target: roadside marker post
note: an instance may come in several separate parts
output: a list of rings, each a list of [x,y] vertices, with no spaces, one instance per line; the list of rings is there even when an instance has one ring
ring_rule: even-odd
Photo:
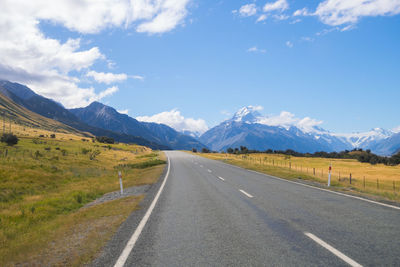
[[[122,176],[121,171],[118,172],[118,173],[120,185],[120,189],[121,195],[123,195],[123,191]]]
[[[331,174],[332,166],[331,162],[329,168],[328,183],[328,187],[330,187],[331,181]]]

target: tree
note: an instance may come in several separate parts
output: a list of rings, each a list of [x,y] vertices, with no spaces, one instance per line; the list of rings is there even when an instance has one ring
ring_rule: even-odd
[[[195,148],[193,148],[192,151],[193,153],[197,153],[197,149]]]
[[[228,148],[227,151],[227,153],[231,154],[235,151],[231,148]]]
[[[17,136],[11,133],[4,133],[2,136],[0,141],[6,143],[8,144],[6,145],[12,146],[18,143],[19,140]]]
[[[97,138],[96,136],[96,140],[101,143],[114,144],[115,142],[115,141],[112,137],[102,136],[98,136]]]
[[[210,150],[206,148],[202,148],[202,153],[210,153]]]

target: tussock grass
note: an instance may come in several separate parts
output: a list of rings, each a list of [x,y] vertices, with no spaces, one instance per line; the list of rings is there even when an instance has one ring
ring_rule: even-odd
[[[163,171],[164,155],[142,146],[122,144],[104,145],[97,142],[93,143],[91,139],[68,133],[56,133],[44,130],[12,125],[21,141],[13,147],[0,143],[0,266],[29,261],[29,259],[39,259],[51,242],[51,235],[61,235],[68,227],[73,228],[75,224],[85,224],[85,217],[81,214],[91,214],[90,210],[81,213],[81,207],[106,193],[119,190],[118,170],[122,171],[124,187],[155,183]],[[139,199],[135,198],[132,203],[131,208],[124,210],[122,201],[98,206],[92,211],[105,221],[103,223],[111,223],[102,217],[106,212],[108,205],[122,205],[116,209],[122,211],[118,216],[125,216],[135,208]],[[121,223],[121,219],[114,219],[106,233],[99,232],[97,238],[103,240]],[[77,245],[74,253],[78,253],[78,261],[91,258],[98,247],[91,252],[80,254],[80,246]],[[141,168],[118,168],[123,165],[141,166]],[[68,263],[73,265],[75,260],[74,256]],[[100,248],[105,242],[101,241],[99,244]],[[149,164],[149,160],[158,164]],[[56,264],[64,265],[63,261]],[[49,136],[55,134],[54,138]]]
[[[400,202],[400,166],[387,166],[383,164],[372,165],[368,163],[361,163],[354,159],[336,159],[296,157],[284,155],[256,153],[258,154],[239,155],[218,153],[199,153],[197,154],[212,159],[219,160],[245,168],[288,179],[300,179],[317,182],[323,184],[327,184],[329,164],[332,164],[332,169],[331,184],[334,189],[358,192],[363,193],[392,201]],[[351,175],[351,185],[350,182],[350,173]]]

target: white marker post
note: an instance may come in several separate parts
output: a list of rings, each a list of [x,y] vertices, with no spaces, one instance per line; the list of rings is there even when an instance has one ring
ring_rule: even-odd
[[[123,194],[123,190],[122,177],[121,171],[119,171],[118,173],[120,185],[121,196]]]
[[[331,175],[332,165],[330,162],[329,170],[328,183],[328,187],[330,187],[331,181]]]

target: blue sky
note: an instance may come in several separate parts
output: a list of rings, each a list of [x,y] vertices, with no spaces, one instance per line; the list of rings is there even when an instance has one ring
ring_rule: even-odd
[[[68,107],[83,106],[96,99],[132,116],[149,116],[145,119],[168,123],[178,129],[187,128],[204,129],[204,123],[211,127],[231,116],[242,106],[255,105],[263,107],[262,114],[275,116],[284,111],[292,112],[296,118],[309,117],[323,122],[320,126],[334,132],[366,131],[374,127],[391,129],[400,125],[400,50],[400,1],[363,1],[327,0],[314,2],[282,0],[274,1],[213,1],[165,0],[153,1],[135,0],[133,4],[128,1],[108,0],[110,6],[94,7],[88,2],[81,15],[73,5],[65,2],[65,7],[52,6],[51,1],[39,1],[21,11],[22,1],[5,1],[2,5],[11,14],[0,20],[0,30],[9,34],[8,41],[0,41],[0,77],[28,85],[38,92],[61,102]],[[15,13],[28,18],[23,29]],[[15,37],[22,33],[30,38],[24,42]],[[122,5],[120,9],[114,8],[117,1]],[[11,30],[3,26],[11,22]],[[63,10],[63,14],[58,16],[57,9]],[[26,35],[23,30],[32,28]]]

